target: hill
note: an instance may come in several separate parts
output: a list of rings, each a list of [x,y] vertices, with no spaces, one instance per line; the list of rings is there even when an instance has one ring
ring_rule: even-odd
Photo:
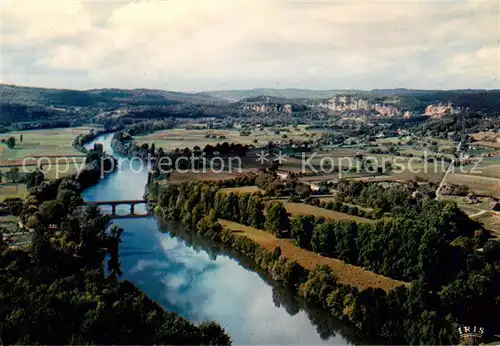
[[[0,85],[1,102],[28,105],[63,107],[90,107],[95,106],[108,107],[150,105],[169,105],[181,103],[205,103],[219,102],[221,101],[209,95],[196,94],[158,90],[140,89],[124,90],[126,89],[103,89],[81,90],[57,89],[28,87],[24,87],[11,85]]]
[[[237,101],[242,99],[251,98],[262,96],[267,96],[279,98],[296,99],[324,99],[329,98],[336,94],[341,93],[351,92],[347,90],[320,90],[298,89],[291,88],[283,89],[261,88],[255,88],[257,89],[239,90],[226,90],[210,91],[197,94],[200,95],[207,95],[229,101]]]

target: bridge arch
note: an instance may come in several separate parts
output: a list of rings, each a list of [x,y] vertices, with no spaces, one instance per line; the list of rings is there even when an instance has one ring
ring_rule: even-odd
[[[144,215],[139,215],[135,214],[135,206],[142,204],[148,205],[146,200],[108,200],[106,201],[90,201],[85,204],[91,204],[99,206],[111,206],[112,210],[111,215],[113,218],[126,217],[128,216],[133,217],[141,217],[148,216],[149,212]],[[125,216],[116,214],[116,207],[120,205],[128,205],[130,209],[130,214]]]

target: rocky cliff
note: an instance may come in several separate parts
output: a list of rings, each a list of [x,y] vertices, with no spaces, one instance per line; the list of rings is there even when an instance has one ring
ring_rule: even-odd
[[[285,104],[263,103],[256,103],[254,104],[248,104],[244,105],[243,110],[252,112],[268,114],[271,113],[276,114],[293,115],[293,108],[291,104]]]
[[[392,105],[381,103],[375,103],[363,98],[360,98],[353,95],[337,95],[333,97],[318,105],[321,107],[324,107],[337,112],[348,112],[359,111],[372,112],[376,113],[381,116],[400,116],[404,113],[399,109]]]
[[[425,115],[432,118],[440,118],[444,116],[452,114],[456,114],[460,112],[460,109],[455,107],[450,103],[446,104],[442,104],[440,103],[436,105],[435,104],[431,104],[426,107],[424,114]]]

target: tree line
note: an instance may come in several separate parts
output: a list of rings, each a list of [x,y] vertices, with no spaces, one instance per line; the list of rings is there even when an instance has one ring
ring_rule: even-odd
[[[482,325],[491,333],[495,333],[495,311],[500,293],[499,281],[500,249],[497,242],[488,239],[488,233],[465,216],[455,205],[426,198],[414,201],[412,195],[404,197],[394,191],[383,197],[380,206],[390,211],[400,203],[408,203],[407,214],[401,207],[390,217],[371,223],[340,222],[307,216],[289,218],[283,205],[277,201],[265,202],[260,194],[242,194],[222,193],[219,189],[222,183],[205,182],[151,187],[149,197],[156,205],[155,210],[166,218],[177,220],[187,227],[211,239],[225,243],[249,256],[281,282],[297,290],[300,295],[324,305],[337,317],[345,318],[369,335],[381,336],[392,343],[422,343],[431,344],[456,342],[456,327],[461,324],[473,323]],[[279,248],[272,252],[265,250],[251,240],[226,232],[217,221],[220,217],[268,231],[280,237],[290,237],[301,247],[398,279],[412,281],[411,288],[401,287],[388,292],[378,289],[359,290],[339,283],[329,268],[321,268],[308,272],[298,264],[282,258]],[[365,191],[363,200],[374,200],[376,196],[369,197]],[[383,205],[393,200],[392,207]]]
[[[0,236],[0,317],[0,338],[3,344],[209,344],[231,344],[231,339],[218,324],[209,321],[195,325],[173,313],[167,312],[147,297],[130,282],[118,280],[121,274],[118,253],[122,229],[110,225],[110,218],[102,215],[95,205],[84,206],[79,192],[95,180],[94,171],[101,159],[91,150],[88,156],[89,173],[79,177],[75,176],[41,183],[32,188],[27,200],[11,199],[5,203],[13,214],[20,216],[33,231],[32,243],[29,251],[8,248]],[[105,154],[99,148],[94,148],[100,156]],[[107,258],[107,272],[103,269]]]

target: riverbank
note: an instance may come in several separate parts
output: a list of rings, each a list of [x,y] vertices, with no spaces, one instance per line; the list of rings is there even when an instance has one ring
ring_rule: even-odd
[[[447,284],[440,269],[440,277],[432,277],[435,270],[453,255],[460,260],[459,251],[468,251],[448,242],[458,237],[466,238],[471,233],[469,223],[455,207],[428,200],[415,210],[421,215],[414,220],[398,217],[386,218],[370,223],[328,220],[306,216],[288,217],[286,210],[280,201],[266,201],[258,194],[228,194],[220,190],[224,184],[220,182],[199,182],[174,185],[150,185],[150,198],[156,213],[167,219],[178,221],[189,230],[215,242],[220,242],[254,261],[256,265],[281,284],[307,300],[320,304],[334,316],[351,324],[361,333],[373,338],[381,338],[392,344],[435,344],[452,343],[458,340],[455,326],[466,318],[457,319],[449,310],[453,308],[453,304],[446,300],[442,289],[451,290],[451,286],[441,287]],[[363,268],[369,268],[378,273],[390,273],[396,277],[401,272],[409,278],[415,272],[420,278],[410,284],[395,280],[395,285],[384,287],[374,274],[370,284],[348,283],[353,277],[322,263],[326,256],[339,266],[342,261],[345,269],[348,263],[364,263]],[[418,260],[416,268],[404,259],[404,248],[412,244],[411,239],[421,246],[409,248],[417,253],[413,256],[407,254],[408,260]],[[453,271],[461,272],[461,262],[447,264],[449,280],[453,280]],[[318,257],[308,252],[298,251],[294,242],[303,250],[313,250]],[[481,233],[472,233],[476,242],[486,241],[478,238]],[[441,248],[442,254],[438,258],[430,256]],[[463,220],[456,226],[450,220]],[[485,324],[492,320],[488,318],[480,321]],[[438,243],[433,242],[436,238],[440,239]]]
[[[387,292],[400,286],[410,287],[410,283],[392,279],[369,271],[359,267],[347,264],[339,260],[322,256],[310,251],[302,249],[293,244],[289,239],[282,239],[262,230],[223,219],[217,220],[222,226],[224,230],[229,232],[236,237],[246,237],[253,241],[271,253],[277,247],[281,249],[281,256],[287,260],[291,261],[295,261],[305,269],[311,271],[320,266],[328,266],[341,284],[353,286],[360,290],[371,288],[381,288]]]
[[[222,227],[212,215],[207,215],[192,229],[184,223],[186,228],[208,240],[227,246],[253,262],[255,266],[267,274],[272,279],[293,292],[299,297],[320,306],[333,317],[340,320],[349,325],[366,338],[382,340],[386,343],[400,343],[404,340],[399,335],[396,339],[387,340],[388,334],[383,333],[381,329],[363,327],[371,325],[376,326],[385,322],[372,320],[379,313],[385,315],[386,311],[373,309],[377,304],[378,291],[385,292],[381,289],[369,288],[361,291],[356,287],[342,284],[328,265],[320,265],[311,270],[306,269],[296,261],[287,259],[284,255],[280,246],[276,246],[273,250],[269,250],[245,235],[241,234],[237,230],[233,230]],[[154,208],[163,217],[169,217],[159,207]],[[366,297],[363,304],[358,298],[362,296]]]
[[[169,233],[163,233],[155,217],[148,218],[124,219],[113,220],[114,224],[124,229],[120,251],[120,262],[123,273],[122,280],[129,280],[165,309],[174,312],[196,324],[210,319],[222,325],[235,344],[299,344],[310,345],[351,343],[349,339],[338,333],[341,324],[327,312],[312,314],[300,306],[290,307],[278,303],[282,298],[276,296],[274,286],[262,278],[256,266],[250,268],[241,265],[239,260],[226,256],[213,256],[212,248],[215,242],[208,242],[202,247],[185,243]],[[103,145],[105,151],[117,156],[122,163],[119,170],[96,185],[84,190],[83,197],[88,202],[113,199],[118,200],[142,198],[147,181],[147,171],[139,169],[137,160],[127,160],[117,154],[111,147],[111,135],[106,135],[95,140]],[[279,290],[279,296],[297,297],[293,290],[284,287]],[[92,142],[87,144],[87,149],[93,146]],[[173,230],[171,225],[167,231]],[[371,339],[366,343],[374,343]]]
[[[270,276],[268,271],[259,266],[254,260],[236,249],[221,242],[216,242],[207,237],[186,228],[174,221],[165,220],[159,216],[158,221],[161,232],[165,232],[186,243],[187,245],[196,249],[205,249],[211,258],[218,258],[222,256],[227,256],[238,261],[239,265],[252,272],[258,274],[260,278],[272,287],[272,298],[273,304],[277,307],[283,308],[292,315],[296,315],[303,311],[307,314],[308,318],[316,329],[322,340],[328,340],[336,336],[340,335],[347,343],[356,345],[371,344],[384,344],[385,340],[373,338],[368,338],[357,330],[355,326],[342,320],[337,318],[327,310],[320,304],[305,300],[293,290],[291,290],[280,282],[275,280]],[[272,326],[272,320],[268,322]]]

